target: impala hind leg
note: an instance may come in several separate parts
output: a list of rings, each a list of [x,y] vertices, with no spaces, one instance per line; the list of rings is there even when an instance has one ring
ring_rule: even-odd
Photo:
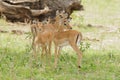
[[[78,58],[78,68],[81,68],[81,64],[82,56],[82,52],[80,51],[78,47],[75,43],[71,43],[71,47],[74,49],[77,54]]]
[[[32,45],[33,53],[34,59],[36,57],[37,49],[37,48],[36,44],[34,44]]]
[[[47,46],[46,45],[42,45],[41,48],[42,49],[41,56],[41,61],[43,68],[46,64],[46,51],[47,47],[46,49]]]
[[[57,65],[60,53],[61,47],[55,46],[55,58],[54,67],[57,68]]]
[[[47,47],[44,45],[42,45],[41,48],[42,48],[41,57],[44,57],[46,55],[47,51]]]
[[[52,58],[51,57],[51,41],[48,46],[48,57]]]

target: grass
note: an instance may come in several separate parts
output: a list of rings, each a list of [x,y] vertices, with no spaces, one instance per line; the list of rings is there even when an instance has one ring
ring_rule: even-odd
[[[6,21],[4,20],[6,19],[0,18],[0,29],[2,29],[6,30],[8,25]]]
[[[82,5],[83,3],[84,7],[85,10],[81,12],[73,13],[72,17],[73,19],[73,24],[76,24],[74,25],[79,26],[79,24],[89,24],[96,25],[111,26],[120,26],[120,14],[119,16],[120,12],[120,7],[119,9],[120,1],[118,0],[106,0],[102,1],[98,0],[82,0]]]
[[[74,51],[69,49],[70,50],[63,50],[61,53],[61,55],[59,61],[58,68],[56,69],[53,68],[54,58],[54,56],[53,55],[51,61],[41,61],[40,54],[38,54],[38,56],[36,60],[33,59],[30,47],[29,38],[27,41],[26,38],[27,35],[18,36],[10,34],[0,34],[0,75],[0,80],[27,80],[31,79],[36,80],[119,80],[120,76],[120,69],[119,71],[120,63],[120,53],[119,55],[120,50],[115,49],[107,50],[95,50],[91,48],[87,50],[83,53],[82,67],[80,71],[78,70],[76,62],[77,60],[77,56],[76,56]]]
[[[85,11],[81,12],[76,12],[72,14],[73,22],[71,23],[75,26],[73,28],[82,32],[84,40],[85,39],[88,37],[92,40],[85,40],[82,42],[90,44],[90,48],[87,49],[83,52],[82,67],[79,72],[79,69],[78,71],[76,60],[77,62],[77,56],[75,52],[70,48],[69,47],[65,48],[61,51],[61,54],[59,59],[58,68],[54,70],[53,64],[54,66],[54,56],[53,54],[51,60],[47,59],[41,58],[39,53],[38,52],[37,57],[35,60],[32,55],[31,44],[31,43],[30,39],[26,38],[29,36],[27,34],[23,35],[17,35],[9,33],[0,33],[0,80],[119,80],[120,78],[120,48],[119,50],[120,44],[120,39],[119,33],[120,35],[120,30],[116,30],[112,32],[111,33],[111,28],[107,28],[106,25],[111,25],[113,31],[114,26],[115,27],[120,26],[119,11],[120,11],[119,4],[119,0],[106,0],[102,1],[98,0],[82,0],[85,7]],[[4,19],[0,19],[0,29],[6,30],[13,28],[13,26],[8,24]],[[100,28],[92,27],[88,27],[87,24],[97,25],[101,25],[104,26]],[[20,26],[22,25],[19,25],[19,28],[26,29],[26,30],[28,29]],[[18,27],[15,23],[14,28]],[[98,41],[94,41],[94,39],[98,39]]]

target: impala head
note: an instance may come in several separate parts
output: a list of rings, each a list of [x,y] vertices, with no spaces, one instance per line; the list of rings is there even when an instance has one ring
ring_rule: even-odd
[[[64,11],[62,11],[60,15],[61,15],[61,18],[67,19],[68,18],[68,14]]]
[[[44,24],[42,22],[38,22],[36,26],[36,29],[38,33],[41,32],[45,31],[43,30]]]
[[[56,11],[56,13],[55,22],[58,23],[59,26],[59,22],[61,25],[61,21],[63,23],[65,18],[66,20],[68,16],[66,12],[65,14],[65,11],[59,12],[60,11]]]
[[[63,26],[67,29],[72,29],[71,25],[68,23],[70,22],[69,19],[64,19]]]
[[[68,18],[68,14],[67,13],[66,14],[64,10],[60,12],[58,11],[56,11],[56,15],[55,19],[57,20],[62,18],[66,19],[64,18]]]
[[[64,12],[66,11],[59,12],[58,10],[56,13],[56,17],[55,18],[57,26],[56,24],[57,29],[58,27],[58,31],[61,30],[59,31],[63,30],[62,31],[70,29],[72,29],[72,28],[69,24],[68,14],[66,13]]]
[[[62,16],[61,23],[64,28],[68,29],[72,29],[71,25],[69,24],[70,20],[68,17],[68,14],[63,11],[60,15]]]

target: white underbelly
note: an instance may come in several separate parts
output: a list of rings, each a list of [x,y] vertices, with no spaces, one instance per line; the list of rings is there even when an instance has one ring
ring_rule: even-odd
[[[69,43],[70,42],[66,41],[62,43],[59,43],[60,48],[61,47],[70,45],[69,44]]]

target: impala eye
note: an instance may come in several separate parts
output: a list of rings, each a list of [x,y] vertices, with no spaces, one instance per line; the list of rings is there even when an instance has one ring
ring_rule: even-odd
[[[72,28],[73,27],[69,28],[72,29]]]
[[[62,17],[63,19],[62,15],[59,15],[61,19]]]
[[[64,25],[68,25],[66,24],[64,23]]]

